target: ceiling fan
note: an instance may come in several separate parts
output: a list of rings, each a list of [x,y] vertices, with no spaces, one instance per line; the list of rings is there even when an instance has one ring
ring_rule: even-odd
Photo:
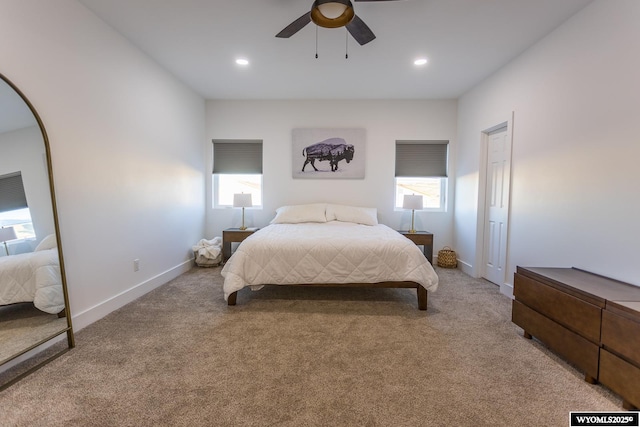
[[[317,25],[326,28],[333,28],[346,27],[351,36],[361,45],[368,43],[375,39],[376,37],[369,27],[355,14],[351,0],[315,0],[312,5],[311,11],[306,13],[294,21],[275,36],[281,38],[288,38],[295,34],[312,21]],[[357,2],[387,1],[399,1],[397,0],[353,0]]]

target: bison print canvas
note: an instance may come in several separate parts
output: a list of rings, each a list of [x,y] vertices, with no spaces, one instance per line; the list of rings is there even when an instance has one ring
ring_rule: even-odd
[[[293,147],[292,160],[293,178],[310,179],[324,178],[329,179],[364,179],[365,167],[365,129],[293,129]]]

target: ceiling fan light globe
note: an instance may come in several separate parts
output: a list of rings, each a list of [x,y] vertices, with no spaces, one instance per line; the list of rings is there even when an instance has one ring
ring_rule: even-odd
[[[318,9],[323,16],[330,19],[335,19],[343,15],[347,8],[347,5],[335,2],[331,2],[318,5]]]
[[[311,11],[311,20],[318,26],[326,28],[335,28],[344,27],[352,21],[355,15],[353,7],[349,0],[344,0],[340,2],[336,2],[316,0],[313,5]],[[340,6],[342,13],[335,18],[331,18],[323,14],[321,8],[328,14],[330,13],[326,10],[331,10],[331,14],[335,14]],[[329,9],[324,9],[326,5]]]

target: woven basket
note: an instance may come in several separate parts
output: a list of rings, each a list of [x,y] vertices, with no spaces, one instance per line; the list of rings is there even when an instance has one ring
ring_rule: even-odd
[[[199,256],[197,252],[198,251],[194,251],[195,258],[195,262],[198,267],[214,267],[219,266],[222,262],[222,251],[219,255],[219,256],[214,259],[207,258],[203,256]]]
[[[437,263],[438,267],[449,268],[457,268],[457,256],[456,252],[446,245],[443,249],[438,252]]]

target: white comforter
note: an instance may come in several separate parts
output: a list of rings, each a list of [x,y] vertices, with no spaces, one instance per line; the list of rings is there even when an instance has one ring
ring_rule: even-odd
[[[0,305],[4,305],[25,302],[33,302],[36,307],[45,312],[53,314],[60,312],[64,307],[64,300],[59,263],[58,250],[54,248],[40,251],[9,256],[0,258]]]
[[[243,241],[224,267],[221,273],[224,278],[224,298],[248,285],[257,290],[264,284],[373,283],[389,281],[410,281],[418,283],[428,290],[437,290],[438,278],[431,265],[417,246],[411,241],[392,229],[384,225],[369,226],[344,222],[332,221],[326,223],[272,224],[258,231]]]

